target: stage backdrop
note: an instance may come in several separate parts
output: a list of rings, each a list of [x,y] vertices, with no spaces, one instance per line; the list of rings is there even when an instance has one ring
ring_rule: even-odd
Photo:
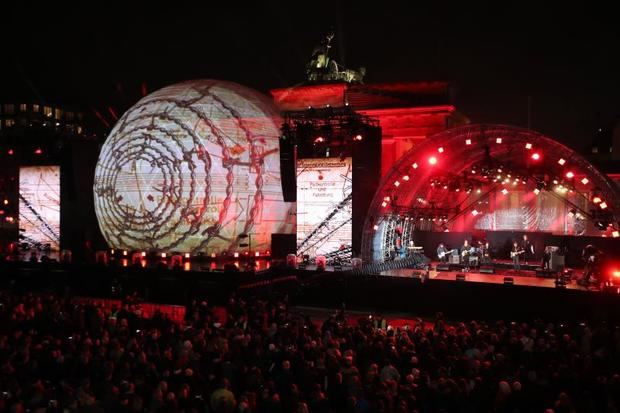
[[[309,255],[313,257],[320,255],[324,255],[351,247],[352,233],[352,158],[318,158],[314,159],[299,159],[297,163],[297,241],[298,255]]]
[[[127,111],[115,126],[103,147],[97,165],[94,184],[95,208],[101,230],[110,246],[119,249],[179,251],[213,253],[247,251],[248,247],[239,244],[251,243],[252,252],[270,250],[271,233],[294,233],[293,204],[284,203],[280,179],[279,139],[281,120],[271,101],[259,93],[234,83],[211,80],[198,80],[173,85],[148,95]]]
[[[19,179],[19,218],[20,242],[27,245],[31,248],[59,250],[60,236],[60,166],[30,166],[20,168]]]

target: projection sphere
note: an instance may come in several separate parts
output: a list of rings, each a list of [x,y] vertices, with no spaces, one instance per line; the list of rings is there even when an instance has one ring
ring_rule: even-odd
[[[143,98],[122,116],[103,145],[95,172],[94,192],[95,208],[101,230],[110,247],[119,249],[219,253],[225,251],[247,251],[249,246],[239,246],[249,242],[253,252],[269,250],[271,233],[291,233],[295,229],[281,191],[278,140],[281,121],[271,101],[257,92],[234,83],[211,80],[200,80],[181,83],[166,87]]]

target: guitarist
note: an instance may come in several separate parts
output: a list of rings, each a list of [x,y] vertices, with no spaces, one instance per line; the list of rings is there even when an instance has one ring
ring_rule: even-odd
[[[461,250],[461,261],[465,266],[464,271],[467,271],[466,272],[470,270],[469,265],[471,251],[471,247],[467,239],[465,239]]]
[[[520,256],[525,251],[521,249],[517,241],[515,241],[514,240],[512,249],[510,254],[513,262],[513,266],[514,270],[519,271],[520,271]]]
[[[526,266],[530,260],[533,260],[535,253],[534,245],[533,243],[529,241],[527,234],[523,234],[522,250],[524,251],[523,256]]]
[[[442,242],[440,243],[437,249],[437,255],[441,263],[447,263],[448,261],[448,254],[449,252]]]

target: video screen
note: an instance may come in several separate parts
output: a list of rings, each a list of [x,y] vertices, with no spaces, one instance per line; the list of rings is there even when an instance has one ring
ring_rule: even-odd
[[[323,255],[329,258],[343,252],[351,249],[352,235],[352,158],[332,158],[298,159],[297,164],[297,252],[299,256],[307,255],[314,257]]]
[[[21,246],[28,249],[59,251],[60,246],[60,166],[30,166],[20,168],[19,179],[19,234]]]

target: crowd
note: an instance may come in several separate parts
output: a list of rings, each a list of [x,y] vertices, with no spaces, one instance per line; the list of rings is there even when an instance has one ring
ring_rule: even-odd
[[[110,310],[51,294],[14,295],[7,292],[0,295],[0,411],[21,412],[65,411],[70,412],[199,412],[279,413],[376,412],[617,412],[620,405],[620,329],[602,322],[595,324],[552,324],[533,319],[527,322],[445,322],[440,315],[433,321],[412,320],[409,325],[394,329],[365,316],[356,320],[339,313],[316,320],[290,309],[286,301],[246,301],[232,296],[225,309],[216,309],[200,299],[188,305],[185,323],[175,323],[157,314],[149,320],[141,316],[131,301]]]

